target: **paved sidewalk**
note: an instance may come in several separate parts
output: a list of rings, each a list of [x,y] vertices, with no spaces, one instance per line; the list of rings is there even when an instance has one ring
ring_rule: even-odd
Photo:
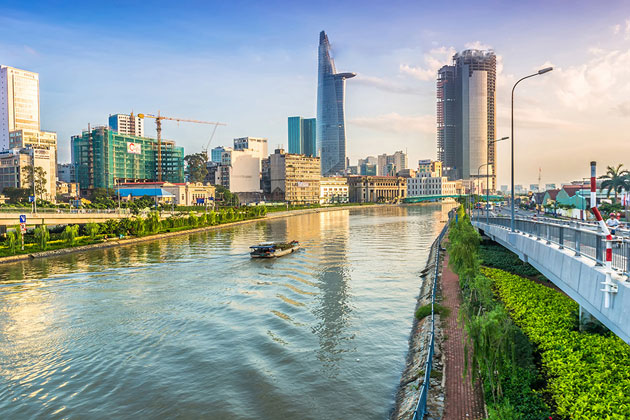
[[[458,277],[448,267],[448,255],[446,255],[443,264],[442,278],[441,282],[443,299],[442,305],[450,309],[450,314],[445,320],[443,331],[447,338],[442,345],[445,359],[446,388],[445,393],[445,408],[443,420],[456,420],[465,419],[476,420],[485,418],[483,396],[481,385],[477,383],[473,389],[470,379],[470,373],[463,379],[464,365],[464,341],[465,333],[457,320],[461,299]]]

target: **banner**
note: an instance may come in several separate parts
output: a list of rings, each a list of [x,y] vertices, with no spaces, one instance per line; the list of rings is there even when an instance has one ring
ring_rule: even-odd
[[[141,154],[141,145],[142,144],[138,143],[127,142],[127,153],[137,154]]]

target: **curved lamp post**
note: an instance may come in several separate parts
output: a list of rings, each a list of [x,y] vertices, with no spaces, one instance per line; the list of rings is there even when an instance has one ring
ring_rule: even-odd
[[[511,221],[510,225],[511,227],[511,231],[514,232],[515,230],[514,226],[515,216],[514,199],[515,201],[514,182],[514,91],[516,87],[520,82],[524,80],[535,76],[544,74],[553,70],[553,67],[547,67],[537,71],[536,73],[526,76],[518,80],[514,85],[512,89],[511,102]]]
[[[490,165],[488,165],[486,172],[487,191],[486,204],[487,202],[486,217],[486,223],[489,224],[489,210],[488,212],[489,204],[489,169]],[[492,140],[488,142],[487,151],[487,162],[489,162],[489,153],[490,145],[501,141],[507,140],[510,138],[506,136],[499,139]],[[496,169],[494,163],[496,161],[496,157],[493,161],[492,168],[493,166],[493,170],[494,171],[496,176]],[[495,188],[496,190],[496,185]]]
[[[491,165],[487,162],[479,166],[478,169],[477,179],[478,187],[479,187],[480,174],[480,170],[483,166],[487,166]],[[480,195],[481,197],[483,193],[482,189],[480,188],[479,188],[481,191],[480,190]],[[478,217],[479,219],[479,214]]]

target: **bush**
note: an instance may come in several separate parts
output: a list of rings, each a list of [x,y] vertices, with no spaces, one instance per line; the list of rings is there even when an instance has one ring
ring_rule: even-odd
[[[630,367],[627,362],[630,358],[630,346],[614,335],[603,336],[595,334],[577,332],[577,304],[559,292],[518,276],[496,269],[483,269],[484,273],[492,279],[498,294],[505,304],[513,320],[537,346],[542,355],[542,364],[548,376],[548,389],[560,415],[577,419],[630,419]]]
[[[11,254],[15,254],[16,252],[19,240],[17,231],[9,231],[8,233],[7,231],[6,245],[8,249]]]
[[[77,236],[78,236],[79,225],[67,225],[62,235],[62,237],[66,243],[67,245],[71,247],[75,245]]]
[[[430,315],[431,315],[431,303],[420,307],[416,310],[415,317],[419,320],[421,320]],[[439,304],[435,304],[434,309],[435,313],[441,315],[447,315],[451,312],[449,309]]]
[[[96,236],[99,232],[100,228],[98,224],[94,223],[88,223],[85,227],[85,231],[88,236],[93,240],[97,237]]]
[[[494,268],[498,268],[521,276],[542,277],[542,274],[531,265],[522,261],[518,256],[502,246],[491,241],[484,241],[480,247],[480,257],[483,265]]]
[[[34,236],[41,250],[46,250],[50,235],[49,231],[45,224],[36,227],[34,232]]]

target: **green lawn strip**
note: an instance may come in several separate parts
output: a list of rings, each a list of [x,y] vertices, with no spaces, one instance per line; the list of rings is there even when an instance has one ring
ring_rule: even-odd
[[[542,366],[546,374],[548,383],[547,387],[559,415],[574,419],[598,419],[621,420],[630,418],[630,347],[619,338],[611,334],[605,336],[577,331],[577,304],[559,292],[524,278],[499,269],[483,268],[482,272],[492,280],[497,294],[504,303],[514,321],[538,348],[542,357]]]

